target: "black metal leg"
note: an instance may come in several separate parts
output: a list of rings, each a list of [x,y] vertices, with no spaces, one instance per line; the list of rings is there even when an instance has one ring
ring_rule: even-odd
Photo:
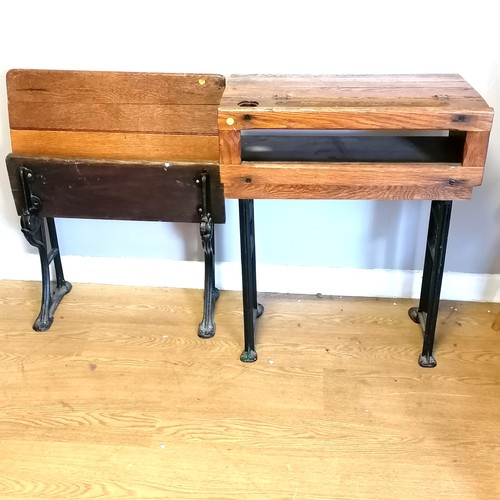
[[[214,336],[216,327],[215,328],[214,314],[215,304],[219,296],[219,291],[215,286],[215,265],[214,258],[215,252],[214,229],[210,211],[210,177],[206,171],[203,171],[194,178],[195,184],[200,188],[201,196],[201,205],[197,208],[201,217],[200,232],[205,259],[204,297],[203,316],[198,328],[198,336],[202,338],[209,338]]]
[[[239,200],[240,232],[242,276],[243,312],[244,326],[244,340],[245,346],[240,358],[242,362],[252,362],[257,360],[257,355],[255,347],[255,328],[256,318],[260,317],[264,310],[263,306],[257,302],[256,264],[255,243],[254,206],[254,200]]]
[[[69,282],[65,281],[59,252],[55,223],[52,218],[44,218],[37,215],[23,215],[21,219],[22,232],[30,244],[38,248],[40,258],[42,278],[42,295],[40,312],[33,325],[34,331],[45,331],[49,329],[52,324],[55,311],[64,296],[71,290],[72,286]],[[54,289],[52,289],[50,271],[50,264],[54,262],[56,281]]]
[[[214,251],[215,247],[214,236],[214,227],[211,220],[203,220],[200,226],[200,230],[205,258],[204,300],[203,312],[203,316],[198,328],[198,336],[202,338],[209,338],[214,336],[215,332],[214,311],[216,302],[219,297],[219,291],[215,286],[215,274]]]
[[[433,353],[435,334],[445,259],[452,205],[452,201],[432,201],[431,208],[424,265],[422,285],[419,306],[410,308],[409,315],[412,320],[421,325],[423,337],[423,346],[422,353],[419,358],[419,364],[423,367],[436,367],[436,362]]]

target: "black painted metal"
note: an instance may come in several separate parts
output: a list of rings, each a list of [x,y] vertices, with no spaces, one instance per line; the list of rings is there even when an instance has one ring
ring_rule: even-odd
[[[52,324],[55,312],[62,299],[71,289],[73,285],[65,280],[60,256],[56,230],[54,219],[41,217],[38,214],[42,207],[42,201],[32,193],[31,187],[34,177],[30,170],[23,167],[20,171],[21,179],[25,202],[25,209],[20,221],[22,232],[29,243],[38,249],[40,258],[42,278],[42,295],[40,312],[33,325],[34,331],[47,331]],[[55,286],[52,285],[50,267],[53,262],[56,277]]]
[[[436,367],[436,361],[433,354],[435,335],[445,260],[452,205],[452,201],[433,201],[431,206],[428,233],[419,306],[409,309],[409,316],[415,322],[420,324],[423,336],[423,344],[422,353],[419,358],[419,364],[423,367]]]
[[[200,230],[201,239],[205,257],[204,299],[203,316],[198,328],[198,336],[202,338],[209,338],[214,336],[216,328],[214,317],[215,304],[219,296],[219,291],[215,286],[215,268],[214,255],[215,249],[214,226],[210,210],[211,206],[210,201],[210,177],[207,172],[203,172],[195,178],[195,183],[200,187],[202,204],[198,209],[201,217]]]
[[[243,310],[244,328],[244,338],[245,346],[240,358],[242,362],[253,362],[257,360],[257,355],[255,345],[255,329],[256,319],[261,316],[264,310],[263,306],[257,302],[256,262],[255,243],[254,206],[254,200],[239,199],[240,236],[242,277]]]

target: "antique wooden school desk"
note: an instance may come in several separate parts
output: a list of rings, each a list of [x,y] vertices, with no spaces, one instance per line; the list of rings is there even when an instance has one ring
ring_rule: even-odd
[[[255,321],[264,309],[257,302],[253,200],[258,198],[307,199],[414,200],[432,200],[419,306],[409,309],[410,318],[421,326],[424,340],[419,362],[424,367],[436,366],[433,348],[449,225],[453,200],[470,199],[473,187],[481,185],[493,115],[492,110],[475,90],[459,75],[365,75],[361,76],[237,75],[229,79],[219,107],[218,117],[221,179],[226,197],[239,199],[243,288],[244,332],[245,345],[241,360],[248,362],[257,360],[255,344]]]
[[[8,105],[11,133],[12,153],[6,160],[13,195],[25,238],[39,250],[42,277],[41,310],[32,327],[39,332],[49,330],[60,301],[71,289],[71,284],[64,279],[54,217],[157,221],[198,223],[205,257],[205,284],[203,314],[198,330],[199,337],[212,337],[215,332],[214,309],[219,293],[215,286],[214,267],[214,224],[225,222],[224,196],[219,179],[217,125],[217,109],[226,81],[221,75],[85,71],[11,70],[7,76]],[[51,282],[51,263],[55,272],[55,287]]]

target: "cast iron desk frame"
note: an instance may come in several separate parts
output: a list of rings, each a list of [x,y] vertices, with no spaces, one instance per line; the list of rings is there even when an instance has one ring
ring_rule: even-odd
[[[14,69],[7,73],[7,90],[12,153],[6,160],[12,191],[24,236],[39,252],[42,275],[42,292],[40,312],[32,327],[37,331],[47,331],[52,324],[55,311],[62,299],[72,288],[64,276],[54,218],[77,218],[198,223],[205,260],[205,276],[203,316],[198,328],[198,336],[208,338],[215,334],[214,309],[219,292],[215,286],[214,224],[225,222],[224,199],[219,177],[217,110],[225,85],[223,75]],[[51,283],[51,263],[55,274],[55,283]]]
[[[433,353],[436,326],[452,205],[454,199],[470,199],[473,187],[480,185],[482,181],[493,111],[473,88],[458,75],[383,75],[343,76],[321,75],[233,75],[228,81],[219,109],[219,129],[221,176],[226,198],[239,198],[244,328],[244,348],[240,359],[245,362],[256,361],[255,333],[256,319],[264,312],[257,300],[254,212],[253,199],[361,199],[432,200],[419,305],[408,310],[410,318],[421,326],[423,345],[419,363],[422,367],[434,367],[436,363]],[[446,161],[421,158],[417,161],[383,160],[362,161],[350,158],[320,163],[267,158],[257,160],[246,157],[241,131],[254,129],[264,131],[268,129],[294,130],[419,131],[448,131],[445,148],[451,149],[451,156],[459,158]]]

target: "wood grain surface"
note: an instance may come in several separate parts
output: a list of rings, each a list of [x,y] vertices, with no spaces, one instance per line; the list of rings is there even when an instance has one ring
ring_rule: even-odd
[[[463,165],[472,167],[481,168],[485,165],[490,133],[491,132],[488,131],[484,132],[467,132],[464,147],[464,152]]]
[[[359,199],[469,199],[473,187],[481,185],[493,115],[493,111],[476,91],[459,75],[438,75],[234,75],[229,78],[218,112],[219,132],[225,134],[220,140],[221,177],[228,198]],[[416,131],[450,132],[446,137],[403,139],[396,144],[391,137],[375,137],[373,131],[408,133],[409,137]],[[358,132],[358,136],[337,139],[329,137],[320,141],[307,134],[311,130],[318,134],[322,131]],[[279,132],[303,133],[303,137],[293,136],[279,138]],[[358,131],[372,131],[372,137],[363,141]],[[253,135],[249,132],[258,132],[260,139]],[[246,134],[238,142],[239,134]],[[279,139],[278,150],[273,149]]]
[[[196,74],[177,74],[155,73],[50,70],[14,70],[7,73],[8,96],[10,103],[46,103],[119,104],[128,104],[132,103],[150,105],[184,104],[211,105],[219,104],[225,84],[224,76],[218,75]]]
[[[229,78],[219,109],[219,129],[285,128],[310,129],[440,129],[481,131],[491,129],[493,111],[473,88],[458,75],[234,75]],[[231,118],[235,121],[228,126],[227,118]]]
[[[220,130],[219,133],[219,142],[220,162],[226,164],[230,164],[232,163],[237,164],[241,163],[241,137],[239,131],[232,131]]]
[[[255,198],[340,199],[348,195],[349,199],[461,199],[470,197],[472,187],[479,185],[482,180],[482,170],[477,168],[438,164],[409,164],[405,165],[373,164],[355,164],[339,163],[335,164],[317,163],[255,163],[245,162],[240,165],[221,165],[221,178],[227,198]]]
[[[41,335],[31,331],[31,323],[39,304],[39,283],[0,282],[0,358],[2,362],[2,390],[0,480],[0,498],[84,498],[267,499],[307,500],[344,498],[496,500],[500,495],[499,470],[500,424],[497,407],[500,396],[500,335],[490,327],[497,309],[495,304],[442,302],[436,351],[438,364],[434,370],[421,369],[416,362],[421,346],[420,328],[408,319],[407,310],[416,301],[265,294],[259,297],[267,309],[259,322],[259,360],[254,364],[241,364],[238,354],[242,346],[241,294],[223,291],[217,306],[217,335],[211,340],[198,339],[196,331],[202,298],[197,290],[115,287],[76,284],[60,305],[52,330]]]
[[[59,131],[47,130],[11,130],[12,153],[37,156],[50,156],[56,158],[90,158],[108,160],[180,161],[219,161],[219,141],[217,136],[152,134]]]
[[[218,75],[138,73],[32,70],[11,70],[7,76],[8,107],[11,132],[12,152],[22,154],[127,160],[131,159],[172,161],[201,160],[213,161],[218,158],[217,131],[217,109],[224,87],[224,78]]]
[[[217,110],[215,106],[195,105],[173,105],[163,106],[159,105],[127,104],[59,103],[55,107],[54,103],[17,103],[10,108],[9,118],[11,129],[25,129],[120,132],[161,133],[170,134],[174,133],[185,134],[217,134],[216,118]]]
[[[338,130],[342,129],[363,130],[429,130],[433,129],[446,130],[482,131],[491,129],[492,121],[492,114],[483,110],[461,110],[454,111],[447,108],[410,108],[403,106],[372,108],[353,106],[352,109],[334,106],[317,108],[303,106],[289,109],[284,109],[280,107],[253,108],[249,111],[242,113],[241,108],[235,109],[220,108],[218,123],[220,130],[275,129],[305,129],[320,130],[325,129]],[[232,118],[235,122],[231,125],[227,124],[227,118]]]
[[[55,157],[119,160],[168,161],[219,161],[219,145],[217,135],[208,136],[198,135],[178,135],[143,133],[122,133],[88,132],[33,130],[11,130],[12,152],[16,154]]]

